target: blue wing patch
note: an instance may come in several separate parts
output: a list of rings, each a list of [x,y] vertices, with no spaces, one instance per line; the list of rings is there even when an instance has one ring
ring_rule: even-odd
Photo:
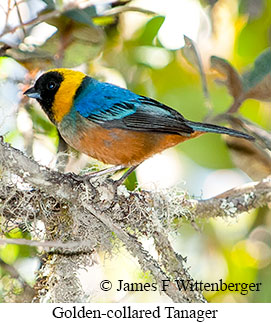
[[[132,92],[123,88],[107,83],[103,83],[89,77],[86,77],[83,81],[76,94],[74,101],[74,107],[79,114],[86,118],[90,119],[94,119],[97,121],[108,121],[116,119],[120,119],[125,117],[136,112],[136,106],[130,105],[130,106],[124,103],[132,100],[136,100],[139,96]]]
[[[138,131],[150,131],[168,133],[192,133],[193,129],[186,124],[186,121],[182,115],[176,111],[159,102],[149,98],[138,95],[130,91],[108,83],[103,83],[89,77],[85,77],[75,96],[73,108],[82,116],[107,128],[116,128],[133,130]]]

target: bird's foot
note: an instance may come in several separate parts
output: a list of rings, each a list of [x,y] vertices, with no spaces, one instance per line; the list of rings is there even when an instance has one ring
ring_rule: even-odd
[[[123,184],[123,183],[128,176],[139,166],[137,165],[135,166],[133,166],[128,169],[119,179],[114,181],[114,185],[116,188],[120,185]]]
[[[125,169],[127,167],[120,165],[116,166],[115,166],[98,171],[97,171],[90,173],[86,174],[85,176],[90,179],[91,178],[93,178],[105,175],[110,173],[114,173],[121,170]]]

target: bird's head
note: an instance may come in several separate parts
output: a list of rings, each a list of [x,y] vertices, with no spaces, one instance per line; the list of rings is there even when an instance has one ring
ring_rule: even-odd
[[[37,100],[51,121],[56,124],[62,121],[63,117],[70,112],[73,105],[73,100],[76,93],[86,75],[80,72],[62,68],[50,70],[40,76],[35,83],[34,86],[25,91],[24,94],[31,98],[33,98]]]

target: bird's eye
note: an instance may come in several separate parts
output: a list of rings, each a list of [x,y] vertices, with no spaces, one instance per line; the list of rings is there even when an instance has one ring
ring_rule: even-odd
[[[47,83],[47,88],[48,90],[52,90],[55,89],[56,85],[56,82],[52,81],[51,81]]]

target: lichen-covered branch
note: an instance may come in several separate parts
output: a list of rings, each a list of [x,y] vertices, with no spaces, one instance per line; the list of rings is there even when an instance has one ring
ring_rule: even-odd
[[[256,183],[251,183],[208,200],[191,200],[184,195],[155,193],[146,191],[138,192],[130,192],[121,186],[116,193],[113,183],[104,177],[93,179],[72,174],[64,174],[54,171],[42,166],[2,141],[0,145],[0,162],[2,181],[0,187],[0,213],[5,220],[2,226],[2,231],[7,231],[14,226],[25,226],[32,232],[35,239],[32,243],[44,247],[49,253],[44,255],[46,260],[40,271],[36,288],[40,291],[35,301],[72,302],[85,301],[87,296],[83,294],[79,280],[75,278],[77,269],[83,266],[90,266],[92,262],[92,255],[94,251],[101,250],[110,252],[114,243],[112,232],[138,261],[142,269],[151,273],[159,287],[163,279],[171,280],[166,293],[175,302],[205,302],[201,293],[196,291],[179,291],[175,280],[193,281],[185,265],[185,259],[174,251],[168,239],[168,234],[174,219],[184,216],[192,221],[198,218],[207,218],[219,216],[235,216],[240,213],[270,203],[271,184],[269,179]],[[140,242],[140,238],[153,238],[156,250],[159,255],[157,259],[146,250]],[[45,228],[45,237],[35,230],[35,224],[37,220],[42,221]],[[23,243],[27,244],[27,241],[17,241]],[[4,243],[7,239],[0,241]]]
[[[223,217],[227,216],[234,217],[244,212],[247,212],[256,208],[270,205],[271,201],[271,178],[269,177],[259,182],[252,182],[233,189],[227,191],[212,198],[204,200],[188,200],[184,201],[184,206],[193,214],[193,218],[200,218]]]

